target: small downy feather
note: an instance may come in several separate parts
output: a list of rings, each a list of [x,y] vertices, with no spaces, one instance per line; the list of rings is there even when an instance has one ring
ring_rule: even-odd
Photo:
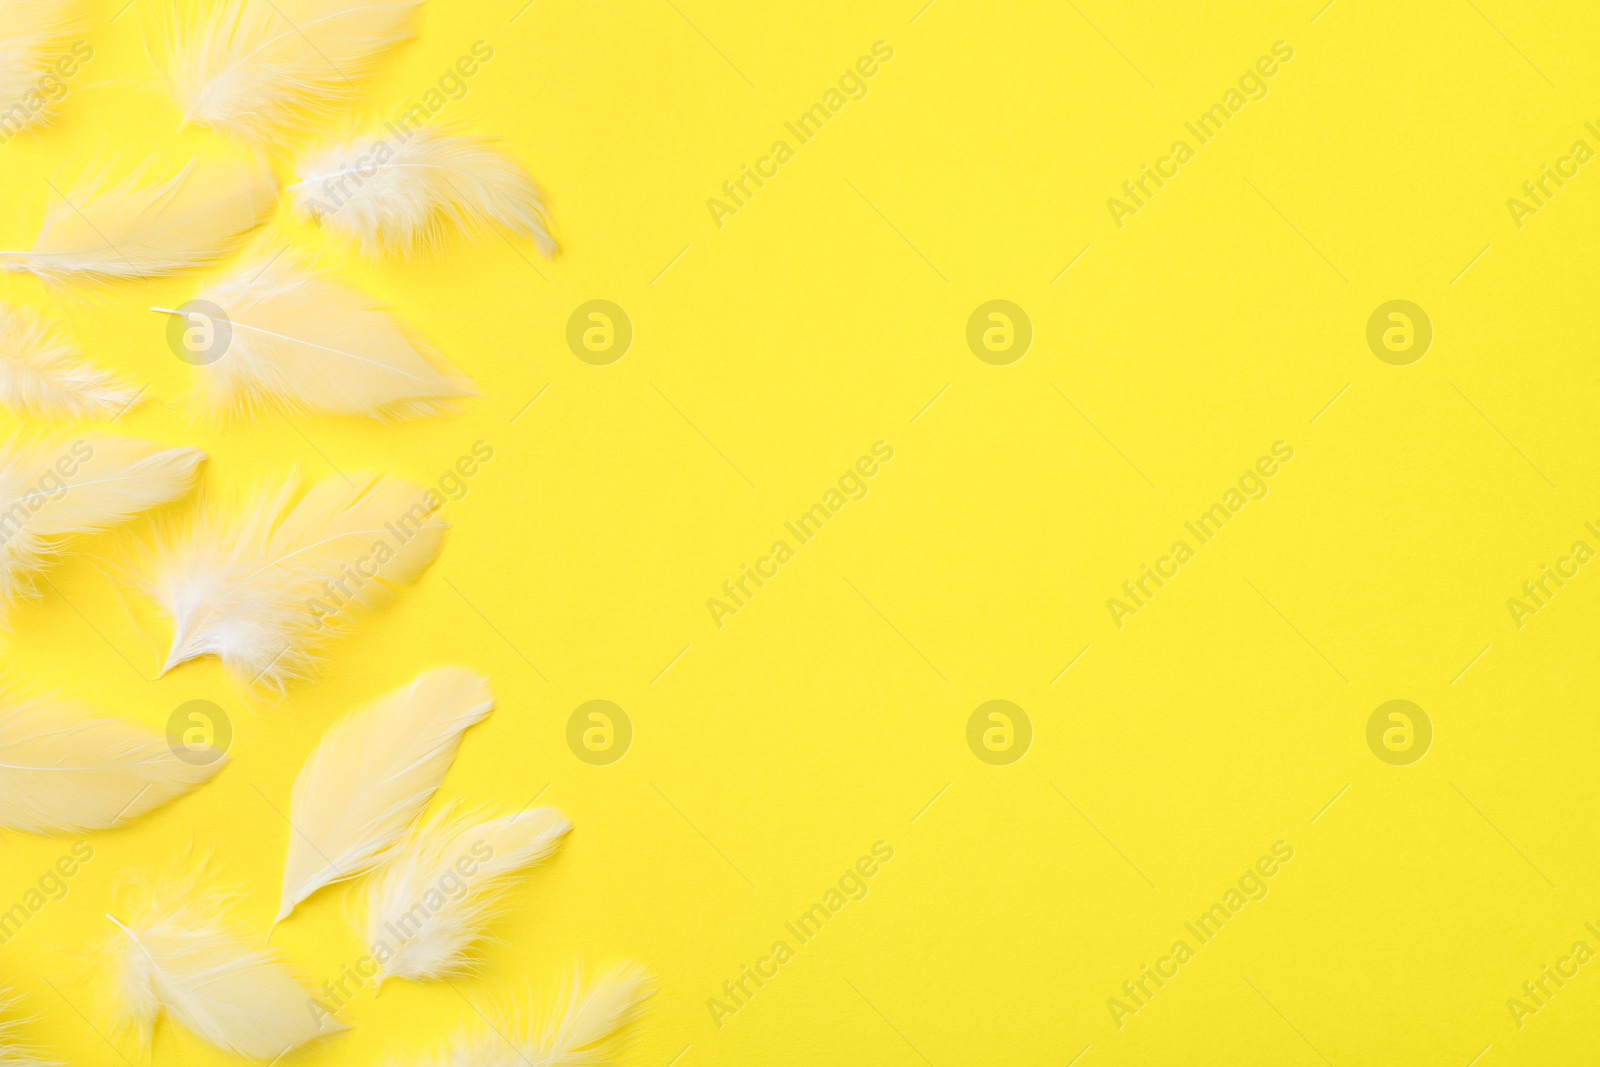
[[[0,696],[0,826],[35,834],[81,833],[118,827],[192,790],[215,775],[225,763],[222,758],[202,765],[177,758],[162,735],[124,720],[90,716],[61,699],[27,698],[11,694]]]
[[[0,1067],[59,1067],[58,1062],[46,1060],[22,1039],[20,1022],[9,1017],[16,1000],[8,991],[0,989],[0,1016],[7,1016],[0,1019]]]
[[[582,970],[575,968],[554,999],[537,1016],[516,1010],[494,1009],[481,1013],[487,1025],[462,1031],[448,1046],[431,1054],[406,1061],[402,1067],[597,1067],[618,1062],[626,1047],[625,1028],[642,1014],[644,1003],[653,994],[653,982],[641,967],[632,963],[614,965],[586,983]]]
[[[260,264],[251,264],[200,297],[224,310],[231,334],[222,357],[196,368],[199,404],[209,415],[224,417],[274,410],[292,415],[312,414],[350,416],[387,420],[449,413],[459,398],[475,395],[470,382],[400,321],[368,297],[283,256]]]
[[[87,434],[78,438],[16,438],[0,447],[0,613],[16,599],[32,590],[31,578],[42,571],[71,536],[103,531],[184,495],[193,484],[204,453],[194,448],[170,448],[142,440]]]
[[[307,1009],[318,1002],[274,952],[256,946],[231,922],[228,911],[241,895],[236,892],[219,893],[209,882],[208,864],[185,857],[186,870],[146,889],[123,908],[121,917],[106,915],[115,928],[106,956],[112,971],[116,1013],[120,1024],[137,1032],[148,1049],[156,1022],[164,1014],[213,1046],[233,1054],[262,1061],[273,1061],[312,1040],[347,1029],[327,1013]]]
[[[19,415],[47,419],[114,419],[133,405],[142,392],[124,383],[111,374],[82,360],[80,351],[59,326],[50,322],[31,308],[0,305],[0,403]]]
[[[555,852],[572,824],[555,809],[543,808],[485,821],[444,812],[416,830],[394,857],[372,874],[364,887],[366,944],[389,942],[393,955],[379,961],[378,983],[392,977],[421,981],[458,974],[470,969],[472,947],[484,936],[512,876],[536,866]],[[464,884],[418,922],[416,908],[452,874]],[[397,930],[403,939],[393,944]]]
[[[5,108],[5,123],[0,126],[0,140],[7,140],[22,129],[48,121],[59,94],[49,94],[51,76],[56,76],[55,63],[70,50],[69,38],[76,25],[73,0],[0,0],[0,107]]]
[[[441,502],[433,492],[384,474],[333,476],[304,491],[297,475],[264,484],[237,511],[213,501],[158,532],[155,564],[145,579],[149,593],[175,625],[170,651],[162,673],[198,656],[217,655],[239,680],[281,688],[288,679],[307,676],[323,644],[387,600],[395,589],[412,583],[440,554],[448,524],[435,515]]]
[[[356,91],[353,81],[371,71],[387,51],[413,34],[413,15],[421,0],[211,0],[201,13],[189,18],[175,17],[169,28],[164,73],[170,91],[184,112],[184,119],[259,145],[279,142],[325,123],[339,105]]]
[[[301,901],[323,886],[361,874],[387,858],[395,850],[436,791],[455,756],[464,731],[490,714],[494,701],[486,679],[466,668],[448,667],[426,672],[408,685],[370,702],[330,729],[300,771],[292,793],[290,820],[296,831],[290,837],[279,922],[288,916]]]
[[[375,257],[437,250],[450,229],[476,234],[500,228],[532,241],[547,258],[556,251],[543,194],[522,165],[489,140],[423,128],[403,141],[371,134],[327,148],[302,164],[299,181],[288,187],[298,211],[344,237],[359,241],[363,253]]]
[[[246,236],[276,208],[276,181],[262,164],[237,161],[202,162],[196,159],[169,178],[152,178],[144,167],[118,181],[102,179],[74,189],[48,207],[33,250],[0,252],[0,269],[34,274],[47,281],[124,279],[165,276],[206,265],[235,251]]]

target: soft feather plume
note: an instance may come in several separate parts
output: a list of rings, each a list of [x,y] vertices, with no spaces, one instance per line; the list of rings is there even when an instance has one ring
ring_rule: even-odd
[[[325,122],[338,104],[356,92],[353,81],[373,69],[386,51],[413,34],[413,15],[421,0],[212,0],[207,10],[189,19],[174,15],[169,31],[164,72],[170,91],[184,111],[184,121],[207,126],[256,144],[276,142]]]
[[[88,434],[82,438],[16,439],[0,447],[0,613],[18,597],[31,591],[31,578],[47,566],[64,541],[75,535],[100,532],[183,495],[191,488],[204,453],[194,448],[169,448],[142,440]]]
[[[20,1033],[21,1025],[17,1020],[6,1018],[0,1020],[0,1067],[59,1067],[58,1061],[47,1061],[34,1049],[23,1041]],[[0,1013],[8,1013],[14,1005],[14,999],[8,991],[0,989]]]
[[[221,358],[197,367],[200,404],[213,415],[226,416],[276,410],[291,414],[346,415],[384,420],[442,414],[452,410],[456,399],[474,394],[470,383],[414,333],[370,298],[282,256],[263,264],[251,264],[200,297],[224,309],[231,334]]]
[[[0,697],[0,826],[36,834],[76,833],[116,828],[186,793],[213,777],[223,766],[223,760],[200,766],[177,758],[162,735],[121,719],[92,717],[60,699],[24,699],[10,693]]]
[[[169,178],[152,179],[144,167],[118,181],[102,179],[75,189],[49,206],[32,251],[0,252],[0,270],[32,273],[52,283],[74,278],[121,279],[164,276],[205,265],[229,254],[276,208],[276,182],[260,163],[226,161],[208,163],[195,160]]]
[[[486,139],[419,129],[406,140],[371,135],[330,147],[301,165],[299,182],[288,187],[299,211],[345,237],[358,240],[364,253],[374,257],[437,249],[450,229],[479,233],[499,227],[533,241],[546,257],[556,251],[541,190],[518,162]]]
[[[369,878],[364,888],[366,943],[389,942],[393,954],[379,961],[378,982],[394,977],[420,981],[457,974],[470,968],[470,952],[494,917],[511,877],[542,862],[557,849],[572,825],[555,809],[543,808],[480,822],[471,817],[454,817],[448,810],[417,829],[400,850]],[[434,907],[426,898],[438,894],[443,879],[453,878],[463,884]],[[419,923],[415,917],[420,904],[428,916]],[[397,931],[405,938],[392,944]]]
[[[143,391],[133,389],[109,373],[82,360],[79,349],[60,328],[29,308],[0,305],[0,402],[20,415],[50,419],[115,418],[131,406]]]
[[[281,688],[287,679],[307,675],[323,643],[387,600],[394,589],[412,583],[440,553],[448,524],[435,515],[441,502],[435,494],[389,475],[331,477],[305,491],[296,475],[262,485],[236,513],[212,500],[194,513],[168,524],[158,533],[155,563],[145,581],[150,594],[175,625],[165,671],[201,655],[217,655],[240,680]]]
[[[123,911],[123,918],[106,915],[116,928],[108,948],[118,1022],[137,1031],[148,1049],[155,1024],[163,1013],[207,1042],[229,1053],[271,1062],[312,1040],[347,1028],[329,1015],[307,1009],[316,1001],[272,951],[253,946],[229,919],[228,910],[241,896],[236,892],[220,893],[208,884],[207,863],[185,859],[188,870],[152,887]]]
[[[0,130],[6,140],[24,128],[49,121],[52,105],[60,96],[51,97],[48,79],[56,76],[55,64],[68,50],[68,38],[78,23],[73,14],[74,0],[0,0],[0,110],[7,120]],[[42,100],[36,107],[27,103],[30,97]]]
[[[317,888],[364,873],[392,853],[433,796],[454,758],[464,730],[488,716],[494,702],[486,680],[467,668],[451,667],[425,672],[409,685],[372,701],[329,730],[302,768],[293,788],[290,819],[295,831],[290,837],[279,922]]]
[[[463,1031],[446,1048],[407,1062],[406,1067],[594,1067],[617,1062],[626,1047],[625,1028],[642,1014],[645,1001],[653,994],[653,982],[641,967],[632,963],[612,966],[587,983],[581,969],[576,967],[555,998],[536,1016],[517,1010],[491,1010],[483,1015],[488,1025]]]

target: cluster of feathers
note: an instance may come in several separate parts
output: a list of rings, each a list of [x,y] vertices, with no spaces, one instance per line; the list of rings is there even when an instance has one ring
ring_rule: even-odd
[[[215,267],[244,249],[286,196],[294,212],[375,259],[436,253],[453,234],[509,233],[555,254],[544,196],[522,165],[490,139],[434,129],[359,135],[300,150],[329,127],[361,79],[412,34],[420,0],[205,0],[191,16],[169,10],[166,36],[151,50],[186,125],[202,126],[246,146],[250,157],[198,156],[173,172],[151,163],[87,177],[49,207],[30,248],[0,251],[0,267],[59,287],[164,277]],[[53,562],[76,541],[148,517],[154,530],[143,590],[173,625],[164,671],[213,655],[244,685],[279,688],[311,673],[326,644],[421,575],[441,553],[447,529],[435,495],[388,473],[343,476],[310,485],[289,474],[232,497],[208,494],[174,517],[162,510],[195,492],[205,453],[97,431],[75,434],[30,429],[0,443],[0,624],[21,599],[38,595]],[[356,926],[365,944],[382,946],[375,980],[426,982],[473,970],[518,879],[556,853],[572,824],[550,807],[497,814],[448,802],[426,817],[466,731],[493,710],[488,680],[466,668],[446,666],[370,702],[330,729],[302,766],[288,802],[292,828],[276,925],[325,886],[359,880]],[[218,421],[274,413],[395,420],[448,414],[475,391],[469,379],[388,308],[291,255],[257,251],[174,310],[176,336],[199,330],[218,345],[195,357],[195,410]],[[106,918],[115,1021],[147,1047],[163,1017],[224,1052],[268,1063],[346,1028],[332,1014],[307,1011],[316,994],[232,914],[241,894],[218,887],[210,857],[184,856],[172,873],[129,888]],[[208,783],[228,762],[182,760],[159,732],[50,696],[0,689],[0,829],[43,835],[81,834],[118,828]],[[478,1009],[485,1027],[465,1030],[414,1067],[604,1064],[613,1061],[653,987],[643,969],[625,963],[588,978],[577,969],[542,1009]],[[64,325],[31,309],[0,304],[0,404],[25,420],[116,422],[145,392],[86,358]],[[0,104],[29,94],[80,29],[70,0],[0,0]],[[11,997],[0,990],[0,1067],[40,1067],[49,1061],[25,1040]],[[298,155],[295,181],[281,186],[267,160]],[[27,116],[33,126],[49,122],[54,101]],[[436,888],[453,873],[460,888],[446,895]]]

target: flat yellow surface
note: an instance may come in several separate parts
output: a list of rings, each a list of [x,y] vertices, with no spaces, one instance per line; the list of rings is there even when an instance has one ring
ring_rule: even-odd
[[[1600,149],[1600,10],[1568,0],[1189,4],[881,2],[769,5],[694,0],[433,2],[408,43],[363,85],[355,115],[388,118],[422,96],[479,40],[495,52],[436,119],[504,138],[549,192],[562,253],[551,263],[520,242],[454,243],[438,261],[370,265],[314,227],[280,216],[271,232],[395,307],[472,376],[484,395],[458,417],[391,426],[310,417],[215,431],[189,421],[188,376],[147,307],[189,299],[206,278],[123,285],[63,300],[30,279],[5,278],[0,296],[66,314],[90,355],[151,389],[120,430],[208,450],[207,482],[226,486],[296,466],[313,476],[380,468],[433,484],[480,440],[495,451],[445,511],[455,528],[438,565],[282,699],[243,691],[211,660],[157,678],[169,633],[132,584],[139,529],[82,543],[14,622],[9,674],[161,729],[183,701],[209,699],[233,719],[233,762],[211,785],[124,830],[91,836],[94,858],[0,950],[0,979],[20,993],[27,1036],[73,1064],[141,1063],[135,1042],[108,1043],[95,952],[120,874],[167,864],[192,840],[249,891],[239,918],[263,932],[277,908],[292,778],[331,721],[431,664],[464,663],[492,675],[500,706],[466,741],[440,796],[514,810],[538,795],[577,826],[559,857],[520,884],[477,978],[358,991],[338,1015],[353,1028],[293,1062],[364,1065],[422,1050],[476,1016],[470,1002],[549,986],[572,961],[641,960],[660,980],[631,1061],[641,1064],[1574,1064],[1591,1058],[1600,1017],[1600,964],[1576,961],[1600,947],[1596,694],[1600,574],[1571,555],[1575,541],[1600,550],[1596,445],[1600,170],[1571,153]],[[0,145],[0,248],[28,247],[57,177],[88,165],[225,149],[219,136],[180,123],[140,43],[160,4],[95,3],[91,60],[73,80],[56,125]],[[272,938],[313,988],[365,954],[338,886],[311,899]],[[591,766],[568,749],[568,717],[591,699],[624,708],[634,735],[621,761]],[[592,299],[624,308],[634,336],[621,360],[596,366],[567,347],[568,317]],[[1368,318],[1393,299],[1423,308],[1434,334],[1423,359],[1397,366],[1368,347]],[[1368,746],[1368,719],[1392,699],[1423,708],[1433,739],[1421,761],[1395,766]],[[1020,361],[979,360],[966,337],[973,310],[995,299],[1023,309],[1033,337]],[[0,908],[20,900],[72,842],[4,835]],[[164,1023],[153,1062],[210,1065],[227,1057]],[[968,720],[992,699],[1022,708],[1032,741],[1020,761],[992,764],[1029,732],[1020,718]],[[817,503],[830,517],[806,542],[786,528]],[[788,928],[816,904],[833,914],[806,942]],[[1187,527],[1217,503],[1229,519],[1205,541]],[[804,141],[787,127],[820,103],[828,121]],[[1188,928],[1216,904],[1227,920],[1204,941]],[[1188,128],[1216,104],[1227,120],[1203,141]]]

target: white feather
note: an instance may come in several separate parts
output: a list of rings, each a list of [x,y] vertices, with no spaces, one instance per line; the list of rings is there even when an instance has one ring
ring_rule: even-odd
[[[0,612],[18,597],[31,591],[31,579],[46,567],[66,540],[76,535],[100,532],[173,500],[190,490],[204,453],[194,448],[169,448],[142,440],[87,434],[79,438],[17,438],[0,447]]]
[[[171,26],[164,72],[170,90],[184,111],[184,119],[261,145],[306,131],[327,120],[341,102],[356,92],[353,81],[373,69],[386,51],[413,34],[413,15],[421,0],[211,0],[202,12],[190,18],[175,18]]]
[[[22,129],[48,121],[59,94],[52,97],[42,80],[54,74],[56,61],[67,51],[68,37],[77,24],[74,0],[0,0],[0,133],[5,141]],[[42,101],[36,110],[29,105],[30,98]]]
[[[300,985],[274,952],[251,945],[229,920],[227,910],[238,894],[221,894],[205,884],[207,869],[199,862],[186,873],[152,888],[120,918],[107,916],[116,928],[107,953],[113,970],[118,1022],[137,1031],[148,1049],[155,1024],[163,1014],[217,1048],[241,1056],[270,1062],[314,1039],[347,1029],[325,1012],[314,1011],[314,995]]]
[[[481,822],[445,812],[417,829],[390,860],[371,875],[364,888],[367,944],[387,943],[390,953],[379,954],[379,983],[391,977],[422,981],[460,973],[471,967],[471,951],[494,917],[511,877],[541,863],[557,849],[572,825],[555,809],[543,808]]]
[[[8,1018],[0,1019],[0,1067],[59,1067],[59,1062],[46,1060],[32,1047],[22,1039],[20,1021]],[[0,1012],[9,1013],[15,1004],[15,998],[6,990],[0,989]]]
[[[642,1014],[644,1003],[653,993],[653,982],[636,963],[614,965],[587,983],[580,968],[575,970],[556,996],[538,1015],[500,1009],[482,1013],[487,1025],[462,1032],[447,1047],[428,1056],[408,1061],[408,1067],[596,1067],[617,1062],[625,1049],[624,1029]]]
[[[200,297],[223,309],[231,335],[220,359],[197,367],[200,406],[220,417],[274,410],[290,414],[344,415],[385,420],[448,413],[458,398],[474,395],[471,383],[407,327],[370,298],[282,256],[264,264],[251,264]]]
[[[0,699],[0,826],[36,834],[79,833],[118,827],[194,789],[221,770],[224,760],[198,766],[175,756],[164,736],[124,720],[92,717],[59,699],[24,699],[9,693]]]
[[[122,279],[164,276],[205,265],[231,253],[276,208],[276,180],[260,163],[192,161],[171,177],[156,179],[143,167],[119,180],[102,178],[73,189],[47,208],[41,229],[31,251],[0,252],[0,269],[34,274],[52,283],[70,279]]]
[[[0,305],[0,402],[19,415],[64,420],[79,418],[114,418],[132,406],[142,392],[118,380],[115,376],[82,360],[79,349],[56,324],[49,322],[31,308]]]
[[[541,190],[520,164],[489,140],[422,129],[412,132],[407,139],[371,135],[327,148],[301,165],[299,181],[288,187],[300,212],[346,238],[357,240],[368,256],[401,255],[414,251],[437,250],[450,229],[479,234],[499,228],[533,241],[544,255],[551,256],[557,248],[549,232],[549,220]]]
[[[486,679],[465,668],[447,666],[424,673],[410,684],[370,702],[330,729],[300,771],[292,793],[290,820],[295,832],[291,835],[278,922],[287,917],[300,902],[322,886],[360,875],[388,857],[429,802],[452,762],[464,731],[487,716],[495,703]]]
[[[216,654],[241,681],[281,687],[286,680],[307,675],[325,641],[347,630],[358,617],[382,604],[396,588],[412,583],[440,553],[448,524],[436,516],[438,497],[407,482],[383,474],[330,478],[305,491],[295,475],[261,486],[240,509],[223,508],[216,500],[158,532],[155,565],[145,579],[148,591],[175,625],[170,651],[162,673],[199,656]]]

